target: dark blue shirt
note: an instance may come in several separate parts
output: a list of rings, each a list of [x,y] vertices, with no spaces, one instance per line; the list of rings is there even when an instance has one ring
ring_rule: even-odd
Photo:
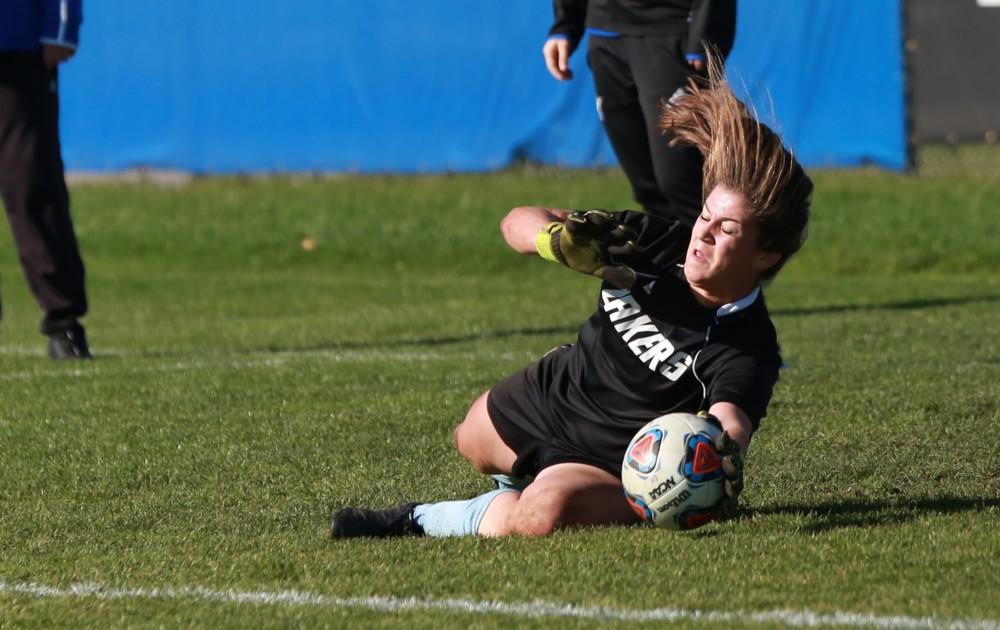
[[[82,20],[82,0],[1,0],[0,5],[0,50],[39,51],[44,44],[50,44],[73,48],[77,47],[79,40],[79,31]]]

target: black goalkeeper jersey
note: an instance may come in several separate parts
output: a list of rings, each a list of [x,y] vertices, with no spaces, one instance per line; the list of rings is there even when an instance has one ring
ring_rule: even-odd
[[[640,231],[636,243],[657,255],[636,257],[626,261],[643,275],[631,291],[603,283],[595,312],[581,328],[576,344],[557,350],[496,386],[490,393],[489,411],[500,436],[517,452],[532,443],[557,444],[558,455],[529,464],[524,472],[560,461],[580,461],[598,464],[614,472],[619,468],[622,454],[637,430],[648,421],[664,413],[706,410],[719,401],[733,403],[747,414],[755,430],[766,411],[781,363],[776,335],[759,288],[737,302],[716,309],[703,307],[695,299],[679,265],[687,248],[689,230],[649,214],[625,212],[616,215],[620,221]]]
[[[765,414],[781,361],[775,331],[759,288],[735,303],[716,309],[698,304],[678,264],[687,248],[688,232],[651,215],[621,212],[619,220],[640,230],[638,244],[661,252],[657,260],[629,260],[643,278],[630,291],[603,284],[596,311],[581,329],[572,361],[568,365],[581,389],[612,423],[625,418],[639,420],[667,412],[707,410],[715,402],[731,402],[745,411],[756,429]],[[656,244],[670,240],[670,247]]]

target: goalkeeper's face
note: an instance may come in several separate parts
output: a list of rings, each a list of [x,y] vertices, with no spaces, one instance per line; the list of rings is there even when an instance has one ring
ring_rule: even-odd
[[[693,228],[684,264],[685,276],[695,292],[710,302],[722,305],[739,299],[748,293],[757,285],[761,273],[780,259],[779,254],[757,248],[758,229],[752,215],[749,203],[742,193],[718,185],[709,195]]]

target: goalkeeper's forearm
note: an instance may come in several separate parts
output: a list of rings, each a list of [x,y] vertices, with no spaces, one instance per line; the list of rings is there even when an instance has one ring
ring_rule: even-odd
[[[570,211],[533,206],[515,207],[505,216],[500,225],[502,235],[509,247],[518,253],[526,255],[537,255],[536,242],[536,235],[550,223],[564,221]]]

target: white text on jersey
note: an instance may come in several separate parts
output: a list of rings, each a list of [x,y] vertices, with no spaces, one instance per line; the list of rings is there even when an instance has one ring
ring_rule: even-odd
[[[692,364],[692,357],[684,351],[677,351],[669,339],[661,332],[647,315],[642,314],[641,308],[628,290],[602,290],[603,307],[614,327],[633,353],[651,370],[661,374],[671,381],[677,381]]]

